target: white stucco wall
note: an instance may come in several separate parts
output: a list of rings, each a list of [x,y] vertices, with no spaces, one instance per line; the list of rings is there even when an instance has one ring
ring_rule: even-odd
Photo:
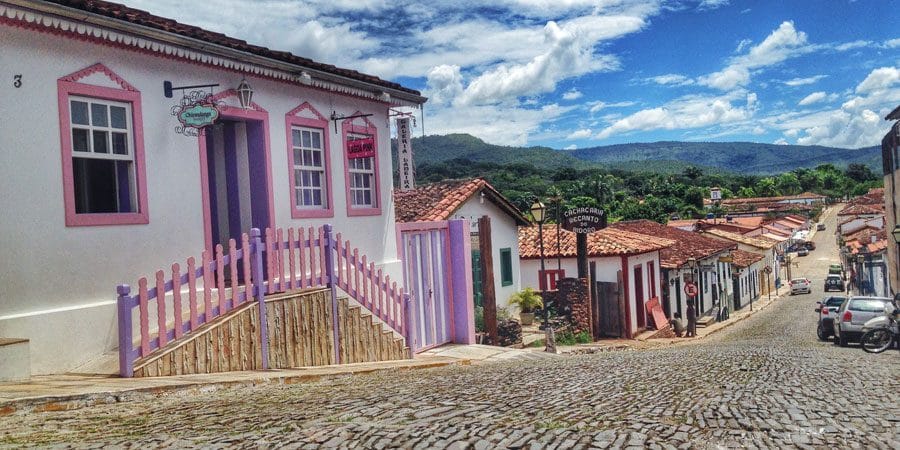
[[[630,311],[631,329],[637,333],[641,331],[637,329],[637,317],[635,313],[635,306],[642,308],[651,295],[649,290],[650,282],[648,263],[653,262],[654,275],[657,286],[655,291],[657,296],[661,295],[661,276],[658,251],[628,257],[626,271],[628,294],[626,301]],[[592,258],[588,261],[596,263],[596,281],[605,282],[617,282],[617,274],[622,269],[622,259],[619,255],[612,257]],[[540,269],[540,260],[534,259],[526,259],[521,261],[522,273],[522,287],[531,287],[538,291],[538,273]],[[643,275],[643,288],[644,296],[636,304],[635,297],[635,282],[633,272],[635,266],[641,266]],[[577,276],[577,260],[573,258],[562,258],[562,267],[568,277]],[[555,258],[545,259],[546,270],[556,269],[557,263]]]
[[[517,241],[517,226],[515,219],[488,199],[482,199],[481,195],[477,194],[466,202],[454,213],[453,218],[468,219],[473,226],[472,231],[476,229],[478,219],[485,215],[491,217],[491,233],[494,285],[496,297],[497,308],[504,308],[508,306],[508,300],[510,296],[521,289],[521,274]],[[500,250],[510,248],[512,264],[512,285],[502,286]]]
[[[66,371],[116,346],[115,288],[120,282],[135,285],[137,278],[192,256],[199,257],[205,243],[198,140],[174,133],[177,121],[169,112],[179,99],[163,97],[162,84],[165,79],[176,85],[220,83],[217,92],[238,86],[241,74],[175,60],[1,25],[3,43],[0,47],[0,75],[11,80],[13,72],[22,75],[22,88],[3,87],[0,116],[0,209],[4,212],[0,227],[0,247],[5,251],[0,266],[0,337],[30,338],[34,374]],[[329,222],[395,279],[401,279],[397,254],[391,188],[390,132],[386,104],[247,76],[255,91],[253,101],[267,110],[275,225],[282,226],[318,226]],[[56,79],[101,62],[141,92],[149,220],[147,225],[67,227],[65,223]],[[347,217],[341,127],[329,127],[334,209],[334,218],[293,220],[290,213],[291,191],[284,115],[304,101],[310,102],[326,118],[334,110],[347,116],[357,111],[375,114],[369,119],[378,129],[381,216]]]

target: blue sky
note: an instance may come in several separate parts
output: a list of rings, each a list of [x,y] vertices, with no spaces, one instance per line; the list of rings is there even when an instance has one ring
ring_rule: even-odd
[[[891,125],[882,118],[900,102],[900,0],[655,0],[474,0],[465,2],[384,0],[211,0],[199,4],[175,0],[124,0],[130,6],[273,48],[383,77],[422,91],[430,99],[425,108],[427,134],[466,132],[500,145],[542,145],[558,148],[580,148],[621,143],[669,140],[700,141],[746,141],[855,148],[876,145]]]

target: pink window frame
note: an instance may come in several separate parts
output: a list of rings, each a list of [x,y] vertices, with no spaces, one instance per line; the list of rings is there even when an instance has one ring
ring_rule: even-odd
[[[143,135],[141,96],[139,92],[104,66],[99,64],[58,80],[58,100],[62,163],[62,176],[66,226],[94,226],[117,225],[148,224],[149,220]],[[73,163],[69,101],[70,96],[79,96],[126,103],[131,103],[133,131],[134,159],[137,194],[137,213],[76,213],[74,186]],[[79,79],[100,71],[123,88],[121,89],[97,86],[78,82]]]
[[[346,200],[346,208],[348,216],[370,216],[381,215],[382,211],[382,203],[379,170],[379,153],[380,149],[378,143],[377,128],[366,118],[362,118],[366,126],[354,125],[351,120],[344,121],[342,125],[342,134],[341,151],[343,155],[344,165],[345,192]],[[355,134],[367,134],[372,136],[376,145],[373,168],[374,170],[373,191],[373,199],[376,203],[376,207],[368,208],[354,208],[352,205],[349,169],[349,160],[346,149],[347,136],[352,133]],[[358,115],[363,113],[357,111],[351,115]]]
[[[328,120],[306,101],[286,115],[286,141],[287,145],[290,195],[291,215],[292,219],[317,218],[330,218],[334,216],[333,188],[330,137]],[[323,138],[323,148],[325,167],[324,179],[326,192],[325,199],[329,207],[320,209],[306,209],[298,208],[295,202],[294,157],[292,138],[292,130],[293,126],[321,129]],[[317,117],[315,119],[299,117],[296,114],[304,110],[308,110]]]

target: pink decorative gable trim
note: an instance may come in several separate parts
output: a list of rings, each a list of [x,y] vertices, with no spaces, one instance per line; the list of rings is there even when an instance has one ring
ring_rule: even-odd
[[[368,117],[363,117],[359,118],[350,120],[350,125],[355,127],[359,127],[358,126],[353,124],[354,120],[360,119],[364,121],[366,125],[364,126],[367,128],[376,128],[374,124],[370,121]],[[358,110],[351,114],[351,116],[361,115],[364,114],[360,111]]]
[[[61,78],[58,80],[69,82],[79,82],[80,80],[96,73],[101,73],[107,76],[112,81],[119,85],[122,89],[127,91],[138,92],[137,89],[123,79],[110,69],[101,63],[96,63],[96,64]]]
[[[321,114],[308,102],[304,102],[298,106],[290,111],[285,115],[290,116],[295,116],[304,111],[308,111],[312,113],[318,120],[327,122],[327,119]]]
[[[212,96],[211,99],[213,101],[217,101],[226,99],[231,97],[238,98],[238,92],[234,89],[228,89]],[[251,101],[250,108],[255,111],[265,113],[269,112],[256,103]]]

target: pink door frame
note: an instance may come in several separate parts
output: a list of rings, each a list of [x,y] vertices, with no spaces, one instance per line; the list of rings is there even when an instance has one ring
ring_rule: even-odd
[[[263,146],[265,157],[266,192],[269,226],[274,228],[274,204],[270,142],[269,131],[268,112],[254,104],[252,109],[244,109],[227,106],[220,108],[220,118],[241,121],[254,121],[262,123],[262,130]],[[212,255],[215,244],[213,240],[211,210],[211,197],[209,187],[208,156],[205,136],[200,135],[198,139],[202,201],[204,228],[205,247]]]

